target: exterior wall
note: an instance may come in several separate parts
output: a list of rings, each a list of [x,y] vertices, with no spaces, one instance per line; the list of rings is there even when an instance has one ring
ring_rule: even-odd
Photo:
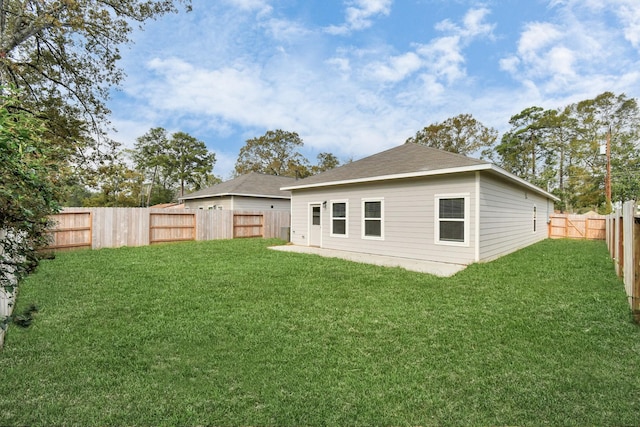
[[[291,202],[287,199],[276,199],[255,197],[237,196],[224,196],[226,197],[205,198],[199,199],[185,200],[185,209],[209,209],[215,205],[215,209],[230,210],[249,210],[253,211],[280,210],[289,211]]]
[[[288,199],[278,199],[237,196],[233,196],[233,210],[256,210],[260,211],[273,210],[281,210],[290,211],[291,201]]]
[[[211,198],[189,199],[184,201],[185,209],[203,209],[207,210],[215,206],[215,209],[232,210],[231,197],[215,197]]]
[[[480,234],[479,245],[480,261],[488,261],[533,244],[548,237],[548,227],[547,223],[554,208],[552,201],[525,188],[513,185],[483,172],[480,176]],[[536,224],[534,233],[534,205],[536,209]]]
[[[309,220],[309,204],[327,202],[326,207],[321,207],[321,222],[322,228],[321,247],[325,248],[415,259],[464,264],[474,263],[476,256],[475,228],[476,220],[475,173],[469,173],[452,176],[396,180],[376,183],[347,185],[328,188],[294,190],[292,197],[292,218],[291,243],[308,246]],[[435,224],[436,195],[467,195],[469,207],[468,212],[468,241],[463,245],[436,243],[434,234]],[[371,239],[362,237],[362,199],[383,199],[383,220],[384,234],[382,239]],[[347,237],[331,236],[331,201],[348,201]]]

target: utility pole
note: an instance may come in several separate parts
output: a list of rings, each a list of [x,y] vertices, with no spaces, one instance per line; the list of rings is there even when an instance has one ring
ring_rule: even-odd
[[[607,136],[606,151],[606,171],[605,188],[606,206],[606,210],[608,214],[612,211],[611,188],[611,125],[609,125]]]

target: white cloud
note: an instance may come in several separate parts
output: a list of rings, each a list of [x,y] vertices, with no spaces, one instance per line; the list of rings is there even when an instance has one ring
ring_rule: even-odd
[[[312,32],[302,25],[290,20],[273,18],[268,20],[264,25],[272,38],[279,41],[293,42],[297,41],[301,38],[310,35]]]
[[[549,23],[543,23],[535,22],[527,25],[520,38],[518,45],[518,53],[526,60],[532,60],[538,57],[541,50],[544,49],[563,38],[563,31],[556,25]]]
[[[541,94],[560,96],[574,91],[588,96],[605,91],[611,91],[620,85],[621,80],[635,79],[630,60],[635,56],[628,50],[630,46],[636,49],[640,48],[640,3],[636,0],[612,0],[608,2],[594,1],[560,0],[548,3],[557,13],[548,22],[530,22],[525,24],[518,40],[516,53],[506,56],[500,60],[500,68],[527,87],[534,85]],[[610,18],[617,16],[619,21]]]
[[[347,3],[349,5],[345,11],[345,23],[335,26],[330,26],[324,29],[327,33],[335,35],[343,35],[355,31],[366,29],[373,25],[373,18],[380,15],[385,16],[390,15],[392,0],[353,0]]]
[[[462,20],[462,26],[456,24],[450,20],[446,19],[438,23],[435,28],[440,31],[453,33],[463,38],[468,39],[481,36],[492,36],[493,31],[495,28],[495,24],[490,24],[485,22],[485,18],[490,14],[490,9],[482,7],[480,8],[470,9],[465,15]]]
[[[467,74],[464,68],[465,59],[462,53],[462,48],[459,36],[450,36],[438,38],[428,45],[422,46],[417,49],[417,53],[423,57],[431,74],[440,80],[446,80],[449,85]]]
[[[622,2],[617,12],[623,26],[623,30],[625,37],[632,45],[635,49],[640,49],[640,3],[636,0],[630,0],[628,1]]]
[[[448,34],[442,37],[434,39],[431,43],[419,46],[416,51],[422,57],[430,73],[440,80],[444,80],[450,84],[466,76],[464,51],[476,38],[487,37],[491,38],[495,25],[484,22],[490,11],[485,8],[471,9],[467,12],[462,20],[462,25],[456,24],[449,20],[443,20],[435,28]]]
[[[224,0],[229,4],[244,11],[257,12],[260,14],[267,14],[271,13],[273,9],[270,4],[270,0]]]
[[[422,61],[418,55],[412,52],[408,52],[408,53],[390,58],[386,63],[372,63],[369,72],[377,81],[396,82],[404,79],[422,67]]]

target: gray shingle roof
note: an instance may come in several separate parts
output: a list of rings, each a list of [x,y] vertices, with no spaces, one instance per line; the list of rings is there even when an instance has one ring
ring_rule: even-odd
[[[485,171],[517,184],[528,188],[551,199],[558,201],[557,197],[530,183],[496,166],[489,162],[412,143],[407,143],[322,173],[294,182],[282,188],[290,190],[319,187],[324,187],[350,183],[357,183],[402,178],[475,171]]]
[[[455,168],[472,167],[482,165],[491,165],[488,162],[412,143],[407,143],[319,174],[289,184],[294,187],[325,183],[361,180],[368,178],[408,174],[414,174]]]
[[[295,184],[296,179],[290,177],[269,175],[253,172],[222,183],[185,195],[181,200],[185,200],[212,197],[236,195],[259,197],[280,198],[290,199],[291,195],[290,191],[282,190],[279,188]]]

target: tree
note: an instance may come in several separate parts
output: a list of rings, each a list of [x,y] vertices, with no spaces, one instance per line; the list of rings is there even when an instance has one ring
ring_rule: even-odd
[[[183,3],[189,11],[191,0],[0,0],[0,87],[10,84],[22,89],[22,107],[44,118],[49,132],[48,139],[65,149],[65,154],[80,166],[100,155],[100,143],[109,112],[105,105],[111,87],[120,84],[125,74],[116,64],[120,57],[119,46],[129,43],[133,22],[141,25],[145,21],[177,10],[175,4]]]
[[[551,158],[546,156],[547,152],[546,137],[546,117],[553,114],[553,111],[545,110],[539,106],[530,107],[511,117],[509,123],[513,128],[504,134],[500,144],[496,147],[496,151],[500,158],[500,165],[508,171],[539,186],[546,187],[547,181],[542,177],[543,163],[552,168]]]
[[[187,184],[190,190],[199,190],[217,180],[211,173],[215,162],[215,154],[208,151],[205,143],[183,132],[176,132],[169,137],[165,129],[158,127],[151,130],[137,139],[135,147],[131,154],[137,169],[144,175],[147,181],[146,206],[150,204],[153,187],[158,180],[158,190],[156,194],[162,196],[154,203],[168,202],[175,198],[176,188],[178,186],[180,198],[184,194]]]
[[[333,154],[328,152],[322,152],[317,155],[317,165],[312,166],[311,169],[312,174],[320,173],[334,168],[339,166],[340,162],[338,158]]]
[[[185,193],[185,184],[189,184],[191,189],[196,191],[206,186],[210,179],[211,173],[216,160],[214,153],[209,153],[205,143],[183,132],[178,132],[173,134],[169,142],[168,150],[166,154],[166,168],[179,184],[181,198]]]
[[[56,160],[58,156],[57,148],[47,143],[45,125],[41,119],[22,109],[16,93],[5,88],[0,94],[0,287],[11,292],[19,280],[33,268],[37,262],[37,250],[45,246],[48,241],[47,231],[50,224],[48,216],[58,211],[59,171]],[[0,319],[0,326],[6,326],[6,319]]]
[[[415,136],[407,139],[406,143],[415,143],[463,155],[469,155],[482,149],[486,150],[492,147],[498,136],[498,132],[492,128],[488,128],[474,118],[469,114],[462,114],[447,119],[441,123],[432,124],[417,132]]]
[[[139,172],[128,167],[119,154],[109,162],[98,167],[97,174],[99,178],[95,184],[99,191],[85,198],[82,202],[82,206],[117,207],[136,207],[142,205],[144,196],[143,191],[144,176]]]
[[[138,171],[144,175],[148,183],[146,196],[143,205],[148,206],[158,203],[169,202],[173,197],[173,191],[168,188],[168,174],[165,170],[167,161],[166,156],[166,151],[168,151],[169,141],[166,130],[160,127],[150,129],[145,135],[136,138],[135,148],[131,151],[131,155]],[[160,197],[152,203],[153,190],[157,180],[160,181],[157,193]]]
[[[503,135],[501,142],[495,149],[495,158],[502,167],[514,174],[554,193],[562,199],[558,208],[571,210],[598,209],[606,213],[611,206],[605,206],[604,187],[606,175],[606,157],[600,153],[600,147],[605,144],[609,133],[611,142],[612,194],[614,200],[625,200],[637,197],[640,186],[640,156],[637,143],[640,132],[640,112],[636,100],[608,92],[591,99],[578,102],[561,109],[545,110],[540,107],[530,107],[511,117],[512,128]]]
[[[577,206],[599,207],[606,212],[611,208],[605,205],[604,190],[606,175],[606,156],[600,155],[600,146],[606,143],[607,138],[610,137],[611,149],[612,189],[612,199],[621,201],[637,197],[636,189],[640,183],[640,175],[636,170],[640,156],[637,143],[640,132],[640,110],[635,99],[627,98],[625,94],[617,95],[606,91],[592,99],[581,101],[568,107],[570,114],[576,125],[576,137],[573,144],[575,152],[574,174],[579,178],[583,176],[584,180],[575,184],[575,202]]]
[[[279,129],[274,131],[268,131],[261,137],[249,139],[241,149],[235,167],[236,174],[241,175],[253,172],[257,172],[266,174],[296,177],[307,177],[310,173],[309,162],[298,150],[304,146],[303,141],[296,132],[287,132]]]

